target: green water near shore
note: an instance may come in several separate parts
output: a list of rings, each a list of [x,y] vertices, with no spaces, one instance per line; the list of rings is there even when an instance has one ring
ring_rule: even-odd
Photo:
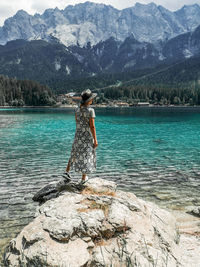
[[[99,177],[116,181],[121,189],[134,192],[139,197],[156,202],[160,206],[172,209],[183,209],[187,206],[200,205],[199,195],[200,181],[200,109],[140,108],[97,108],[96,113],[96,128],[99,145],[97,152],[97,172],[90,177]],[[37,190],[51,181],[59,180],[65,168],[70,152],[75,130],[74,109],[47,109],[0,109],[0,230],[1,245],[12,237],[26,224],[32,219],[37,205],[31,198]],[[80,179],[78,174],[72,173],[74,180]]]

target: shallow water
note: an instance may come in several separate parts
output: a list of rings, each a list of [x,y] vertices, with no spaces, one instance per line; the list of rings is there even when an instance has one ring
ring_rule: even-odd
[[[155,108],[96,108],[96,128],[99,145],[97,152],[97,171],[91,177],[100,177],[116,181],[121,189],[134,192],[138,196],[154,202],[163,207],[182,210],[187,206],[200,205],[199,189],[200,188],[200,109],[196,108],[179,109]],[[32,196],[37,190],[51,181],[59,180],[65,168],[70,152],[75,130],[74,109],[0,109],[0,243],[0,248],[19,232],[21,228],[33,218],[37,203],[32,202]],[[79,179],[79,175],[72,173],[73,179]]]

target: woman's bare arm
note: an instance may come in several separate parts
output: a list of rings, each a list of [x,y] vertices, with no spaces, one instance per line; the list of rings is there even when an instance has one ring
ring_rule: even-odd
[[[98,145],[97,139],[96,136],[96,132],[94,118],[90,118],[89,121],[90,129],[94,139],[94,147],[95,149]]]

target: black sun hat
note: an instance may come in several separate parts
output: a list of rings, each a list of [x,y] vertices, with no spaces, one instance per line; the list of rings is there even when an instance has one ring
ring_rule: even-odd
[[[97,95],[97,93],[92,93],[90,89],[88,89],[84,90],[81,94],[82,101],[81,99],[81,104],[84,104],[88,102],[92,99],[94,99]]]

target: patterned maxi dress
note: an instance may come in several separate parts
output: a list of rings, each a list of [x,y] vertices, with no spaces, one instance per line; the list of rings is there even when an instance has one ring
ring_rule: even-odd
[[[70,158],[70,165],[72,170],[73,168],[76,172],[80,172],[86,174],[93,172],[96,168],[96,152],[94,148],[94,143],[92,134],[90,128],[89,123],[89,119],[91,118],[95,118],[95,113],[93,108],[87,107],[79,107],[75,109],[77,120],[76,126],[76,130],[74,140],[72,147]]]

